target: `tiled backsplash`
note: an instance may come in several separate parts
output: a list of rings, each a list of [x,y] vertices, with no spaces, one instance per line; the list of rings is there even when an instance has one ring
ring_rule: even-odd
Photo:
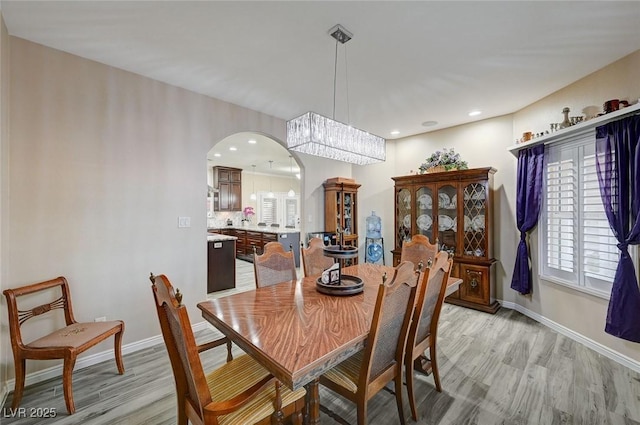
[[[227,225],[227,220],[230,219],[232,220],[234,226],[239,226],[242,224],[241,221],[243,217],[242,212],[213,212],[212,217],[207,218],[207,228],[216,228],[223,227]]]

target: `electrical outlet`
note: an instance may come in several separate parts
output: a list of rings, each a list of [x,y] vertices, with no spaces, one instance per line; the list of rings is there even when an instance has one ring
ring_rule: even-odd
[[[178,220],[178,227],[181,228],[189,228],[191,227],[190,222],[190,217],[179,217]]]
[[[98,317],[94,319],[94,322],[106,322],[106,317],[104,316],[100,317]]]

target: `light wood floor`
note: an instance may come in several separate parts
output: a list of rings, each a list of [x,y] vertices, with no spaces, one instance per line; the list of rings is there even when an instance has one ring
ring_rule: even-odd
[[[547,425],[552,424],[619,425],[640,425],[640,375],[555,332],[517,312],[503,308],[493,315],[445,304],[439,327],[439,356],[443,393],[435,392],[431,377],[417,376],[417,395],[420,415],[419,424],[459,425],[464,424]],[[74,392],[77,412],[71,416],[66,414],[60,379],[54,379],[26,387],[22,405],[28,411],[38,408],[56,408],[56,419],[11,418],[9,409],[12,395],[8,396],[0,416],[1,424],[84,424],[88,425],[141,424],[175,424],[175,407],[174,384],[168,358],[163,344],[124,356],[126,372],[123,376],[117,375],[115,362],[109,361],[74,372]],[[355,406],[321,387],[322,424],[356,424]],[[394,397],[391,391],[381,391],[369,403],[369,425],[386,425],[399,423]],[[238,290],[253,288],[253,271],[251,263],[238,262]],[[202,355],[205,371],[225,361],[224,349]],[[198,332],[198,339],[204,341],[219,336],[214,329]],[[404,391],[406,423],[412,423]]]

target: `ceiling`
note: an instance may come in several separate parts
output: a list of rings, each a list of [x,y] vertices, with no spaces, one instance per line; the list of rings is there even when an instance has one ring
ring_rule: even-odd
[[[512,113],[640,48],[640,2],[608,1],[406,1],[158,1],[1,1],[0,5],[9,34],[288,120],[311,110],[389,139],[402,137]],[[327,31],[338,22],[355,35],[351,41],[338,49],[335,107],[333,91],[336,44]],[[288,154],[282,148],[280,162],[288,162]],[[468,112],[478,109],[483,113],[471,118]],[[423,127],[425,121],[437,121],[435,126]]]

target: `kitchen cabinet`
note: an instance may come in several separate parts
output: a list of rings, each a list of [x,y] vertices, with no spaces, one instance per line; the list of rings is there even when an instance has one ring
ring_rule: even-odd
[[[454,264],[450,275],[464,280],[458,291],[446,298],[447,302],[491,313],[495,313],[501,307],[495,299],[495,264],[497,260],[493,257],[492,234],[492,205],[494,168],[472,169],[394,177],[395,187],[394,249],[392,250],[394,266],[399,264],[402,244],[416,234],[422,234],[438,244],[439,250],[445,250],[453,255]]]
[[[232,239],[226,239],[222,240],[216,238],[212,240],[208,240],[208,268],[207,293],[228,289],[235,288],[236,270],[235,265],[236,241]]]
[[[343,241],[344,245],[358,247],[357,210],[358,205],[357,200],[357,194],[358,190],[361,185],[356,183],[353,179],[339,177],[326,180],[324,184],[325,196],[325,232],[336,232],[340,228],[343,232]],[[353,265],[357,263],[357,258],[352,260]]]
[[[242,170],[236,168],[217,166],[213,168],[214,191],[213,196],[213,205],[214,211],[241,211],[242,192],[241,183]]]
[[[269,229],[261,229],[253,227],[248,229],[234,228],[212,229],[208,231],[236,237],[235,255],[237,259],[253,262],[254,247],[258,255],[262,255],[264,244],[271,242],[278,242],[282,244],[285,251],[293,250],[296,267],[300,266],[300,237],[298,231],[285,231],[279,232]]]

